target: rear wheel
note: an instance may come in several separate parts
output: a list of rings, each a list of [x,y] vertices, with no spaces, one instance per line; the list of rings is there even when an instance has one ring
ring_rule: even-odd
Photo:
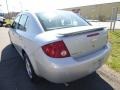
[[[31,80],[31,81],[36,82],[38,81],[38,77],[34,72],[32,65],[27,55],[26,54],[22,55],[24,56],[24,58],[26,69],[28,75]]]

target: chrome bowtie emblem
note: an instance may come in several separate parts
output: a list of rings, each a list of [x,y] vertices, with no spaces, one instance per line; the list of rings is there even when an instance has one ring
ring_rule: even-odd
[[[93,39],[91,40],[92,44],[92,47],[95,47],[95,41],[98,39]]]

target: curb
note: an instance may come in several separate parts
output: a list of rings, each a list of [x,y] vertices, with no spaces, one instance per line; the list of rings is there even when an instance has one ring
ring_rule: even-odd
[[[116,83],[120,85],[120,74],[110,68],[106,65],[103,65],[100,69],[99,68],[97,72],[101,74],[103,76]]]

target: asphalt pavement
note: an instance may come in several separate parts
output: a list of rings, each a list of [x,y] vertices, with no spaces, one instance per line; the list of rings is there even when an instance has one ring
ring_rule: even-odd
[[[4,28],[0,28],[0,50],[1,54],[0,70],[0,90],[113,90],[113,87],[100,77],[100,75],[96,73],[94,73],[88,76],[73,82],[70,82],[68,87],[63,84],[58,84],[52,83],[44,79],[39,79],[37,83],[32,83],[28,77],[27,74],[25,67],[25,63],[24,62],[21,58],[20,56],[15,49],[10,43],[7,31],[9,31],[8,30]]]

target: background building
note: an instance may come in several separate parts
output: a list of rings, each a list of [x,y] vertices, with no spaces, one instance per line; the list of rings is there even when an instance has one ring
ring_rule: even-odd
[[[115,13],[114,8],[115,8],[119,7],[118,9],[118,13],[116,14],[118,14],[117,18],[120,18],[120,6],[120,2],[113,2],[115,3],[110,3],[100,4],[92,5],[77,7],[67,8],[63,10],[69,10],[81,15],[82,16],[88,19],[101,20],[102,21],[111,20],[111,16],[114,15],[115,15],[116,11]]]

